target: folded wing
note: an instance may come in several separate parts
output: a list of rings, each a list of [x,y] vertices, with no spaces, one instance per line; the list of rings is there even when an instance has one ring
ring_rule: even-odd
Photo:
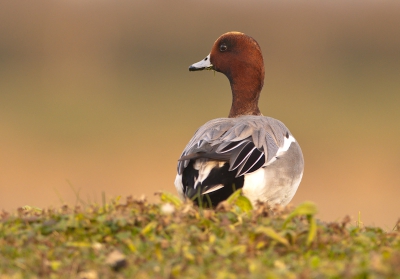
[[[283,147],[285,137],[289,139],[290,133],[283,123],[278,120],[269,117],[251,116],[244,116],[236,118],[219,118],[210,121],[198,129],[184,150],[178,163],[178,174],[182,174],[184,169],[186,168],[191,160],[202,158],[229,162],[229,171],[236,170],[236,177],[253,172],[265,165],[277,155],[279,148]]]

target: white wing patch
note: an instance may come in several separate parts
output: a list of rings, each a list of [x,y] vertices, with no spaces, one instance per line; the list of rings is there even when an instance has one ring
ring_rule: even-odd
[[[295,138],[291,135],[290,134],[288,138],[284,137],[284,142],[283,146],[278,149],[276,156],[280,156],[281,155],[288,150],[292,142],[296,142]]]
[[[281,156],[286,152],[287,152],[291,145],[291,143],[296,142],[295,138],[291,135],[290,134],[288,138],[284,137],[284,141],[283,146],[278,149],[276,155],[269,161],[264,165],[267,166],[271,164],[277,160],[277,157]]]

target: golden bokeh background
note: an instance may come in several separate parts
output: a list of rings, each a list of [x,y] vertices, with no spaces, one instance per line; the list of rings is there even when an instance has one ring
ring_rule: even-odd
[[[81,202],[102,202],[102,192],[108,197],[145,194],[155,202],[154,192],[160,190],[176,193],[173,185],[177,160],[182,150],[197,128],[210,119],[228,115],[231,99],[229,82],[222,74],[209,72],[188,73],[188,66],[204,58],[219,35],[228,31],[241,31],[255,38],[262,47],[266,68],[265,85],[259,102],[263,114],[282,120],[287,125],[302,147],[306,164],[304,179],[292,203],[310,200],[318,204],[320,219],[328,221],[340,219],[347,215],[356,218],[360,210],[363,223],[391,229],[400,215],[400,1],[112,1],[38,1],[1,1],[0,6],[0,209],[12,210],[25,205],[44,207]]]

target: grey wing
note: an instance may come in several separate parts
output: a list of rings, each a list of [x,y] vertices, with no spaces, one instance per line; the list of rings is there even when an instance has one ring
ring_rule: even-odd
[[[231,171],[237,170],[236,177],[255,171],[267,163],[276,156],[279,149],[283,146],[285,137],[289,138],[290,132],[283,123],[273,118],[261,116],[243,116],[236,118],[219,118],[210,121],[198,129],[184,150],[178,163],[178,173],[182,174],[184,169],[188,165],[190,160],[200,158],[206,158],[223,161],[229,161]]]

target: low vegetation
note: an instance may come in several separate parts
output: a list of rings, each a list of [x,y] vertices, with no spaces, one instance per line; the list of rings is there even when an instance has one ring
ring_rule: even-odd
[[[385,231],[378,227],[363,227],[346,217],[341,222],[327,223],[315,220],[316,208],[311,202],[304,203],[295,208],[271,208],[264,204],[253,210],[249,202],[239,191],[215,210],[198,208],[188,203],[182,203],[175,196],[166,193],[160,194],[161,201],[155,204],[139,199],[128,198],[123,202],[117,199],[107,204],[76,207],[64,206],[58,209],[43,209],[24,207],[13,213],[2,212],[0,219],[0,278],[152,278],[305,278],[400,278],[400,223],[391,231]]]

